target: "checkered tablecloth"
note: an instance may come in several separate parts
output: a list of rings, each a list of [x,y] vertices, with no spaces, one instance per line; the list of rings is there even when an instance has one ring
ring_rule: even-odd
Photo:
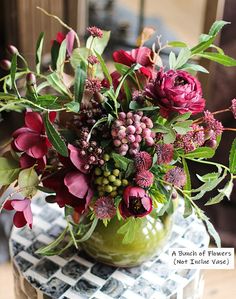
[[[34,217],[34,226],[32,232],[29,228],[17,229],[13,229],[10,242],[15,282],[15,289],[16,299],[47,299],[51,298],[62,299],[80,299],[84,298],[99,299],[109,299],[113,298],[130,299],[196,299],[201,298],[201,293],[203,282],[202,276],[200,270],[175,270],[171,268],[169,264],[168,249],[174,247],[199,248],[208,246],[209,242],[209,238],[206,232],[204,225],[194,216],[184,219],[181,212],[182,206],[179,207],[174,222],[172,234],[168,243],[164,249],[162,254],[158,256],[138,267],[130,268],[118,268],[105,265],[97,262],[89,257],[83,252],[78,252],[75,248],[70,248],[60,256],[44,257],[35,254],[36,250],[54,240],[64,228],[66,224],[61,211],[54,205],[46,205],[43,199],[40,197],[33,201],[32,206]]]

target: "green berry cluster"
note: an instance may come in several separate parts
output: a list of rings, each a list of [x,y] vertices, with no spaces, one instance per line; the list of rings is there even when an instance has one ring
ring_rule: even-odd
[[[116,197],[117,195],[122,193],[122,187],[124,187],[128,185],[128,180],[123,178],[122,177],[122,172],[118,169],[117,168],[110,170],[109,171],[105,164],[103,167],[96,167],[95,170],[95,174],[96,178],[95,179],[95,183],[97,186],[97,188],[99,196],[109,195],[113,197]],[[110,156],[106,153],[103,157],[103,158],[107,163],[110,159]]]

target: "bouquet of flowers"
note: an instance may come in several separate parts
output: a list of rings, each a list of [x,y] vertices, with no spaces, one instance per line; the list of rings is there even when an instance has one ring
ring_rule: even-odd
[[[229,199],[236,170],[236,144],[234,140],[229,157],[229,165],[225,166],[211,161],[220,142],[224,127],[215,117],[218,112],[205,111],[205,100],[202,93],[201,85],[195,75],[199,72],[209,73],[204,67],[196,63],[198,58],[205,58],[227,66],[236,66],[236,60],[224,54],[222,50],[213,44],[218,33],[227,22],[218,20],[213,24],[208,34],[201,34],[199,44],[191,48],[185,43],[176,41],[161,45],[159,36],[151,49],[144,45],[154,34],[153,28],[145,28],[137,41],[138,46],[130,51],[118,50],[113,53],[113,70],[109,69],[104,61],[102,54],[109,40],[110,32],[94,27],[87,28],[89,37],[82,47],[75,31],[59,20],[68,31],[66,35],[59,32],[51,47],[51,63],[46,72],[41,72],[41,62],[44,36],[42,32],[37,42],[35,57],[35,70],[30,69],[26,61],[15,46],[9,45],[8,50],[12,60],[1,60],[1,67],[10,72],[3,79],[3,90],[0,94],[0,110],[13,110],[24,113],[25,125],[13,132],[9,149],[0,159],[0,186],[5,190],[13,185],[16,190],[5,199],[1,209],[16,210],[13,220],[15,227],[24,227],[27,223],[31,229],[33,222],[31,204],[37,191],[46,192],[45,201],[49,203],[57,203],[60,208],[64,208],[68,225],[54,246],[67,234],[70,238],[70,244],[77,244],[81,237],[80,231],[90,236],[98,221],[103,221],[105,227],[113,217],[126,220],[122,232],[126,243],[133,239],[132,231],[137,220],[151,213],[157,218],[166,213],[173,213],[175,200],[178,193],[183,197],[185,206],[184,217],[194,213],[205,222],[209,232],[220,247],[220,240],[208,218],[196,203],[204,194],[216,188],[227,177],[227,181],[224,187],[218,190],[218,194],[207,201],[206,205],[218,204],[225,196]],[[191,188],[191,176],[188,167],[189,160],[216,167],[215,171],[197,177],[202,184],[198,189]],[[169,53],[169,65],[163,65],[160,52],[167,47],[176,49]],[[85,216],[92,221],[86,233],[82,228]],[[236,100],[234,99],[231,106],[223,111],[231,111],[236,118]],[[41,252],[47,255],[47,249]]]

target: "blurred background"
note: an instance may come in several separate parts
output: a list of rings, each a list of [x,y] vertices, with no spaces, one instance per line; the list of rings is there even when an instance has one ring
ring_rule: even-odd
[[[65,31],[57,21],[41,13],[36,7],[39,6],[59,17],[78,32],[82,41],[86,31],[86,27],[95,25],[103,29],[112,31],[112,37],[109,43],[106,60],[111,59],[111,53],[116,49],[121,48],[128,49],[135,46],[137,36],[144,26],[153,26],[157,31],[157,35],[161,34],[163,45],[166,41],[181,40],[192,46],[197,43],[199,34],[203,32],[207,33],[212,23],[217,19],[223,19],[232,23],[230,26],[225,26],[217,42],[222,47],[226,54],[236,58],[236,0],[230,0],[154,0],[72,0],[68,1],[64,0],[1,0],[0,19],[0,59],[7,57],[5,49],[8,44],[14,44],[33,66],[34,60],[35,44],[41,31],[46,32],[44,55],[45,67],[49,62],[50,43],[58,31]],[[210,76],[204,75],[200,76],[204,92],[204,96],[207,100],[207,108],[213,111],[229,107],[231,101],[236,95],[236,68],[228,68],[211,63],[203,61],[204,66],[212,72]],[[204,208],[219,232],[224,246],[236,247],[236,227],[234,223],[236,212],[235,189],[229,202],[225,199],[220,205]],[[11,132],[22,122],[21,115],[16,113],[0,112],[0,140],[1,146],[8,140]],[[7,247],[7,239],[9,234],[11,220],[3,214],[0,217],[0,262],[8,258]],[[216,159],[227,165],[228,161],[228,154],[234,133],[225,133],[221,146],[217,151]],[[219,118],[223,123],[225,127],[235,127],[235,121],[231,115],[227,113]],[[208,169],[200,169],[197,165],[192,165],[192,172],[197,173]],[[169,53],[164,51],[163,58]],[[0,76],[4,76],[5,72],[1,71]]]

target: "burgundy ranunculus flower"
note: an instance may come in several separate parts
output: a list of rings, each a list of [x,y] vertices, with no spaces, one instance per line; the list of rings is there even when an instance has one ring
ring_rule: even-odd
[[[42,118],[40,114],[36,112],[25,112],[25,126],[13,132],[13,140],[12,145],[14,149],[21,152],[25,152],[29,156],[35,159],[40,159],[44,157],[47,153],[48,149],[51,145],[48,139],[45,134],[45,130]],[[55,118],[56,114],[51,112],[50,117],[52,122]]]
[[[140,72],[147,77],[152,78],[154,73],[155,73],[154,68],[154,64],[152,60],[153,53],[152,50],[146,47],[138,47],[140,48],[133,49],[130,51],[126,51],[122,49],[118,50],[113,53],[113,58],[115,62],[130,66],[135,63],[137,63],[141,65]]]
[[[150,213],[152,210],[152,201],[145,191],[145,190],[139,187],[138,187],[129,186],[125,188],[123,195],[123,200],[119,203],[119,208],[120,213],[124,219],[125,218],[132,216],[137,217],[143,217]]]
[[[3,206],[4,209],[9,210],[15,210],[16,212],[13,218],[13,222],[15,226],[19,228],[24,227],[28,222],[29,227],[32,228],[33,218],[32,212],[31,209],[31,200],[27,198],[23,199],[19,199],[7,200]]]
[[[158,73],[156,78],[152,82],[148,83],[145,89],[145,95],[150,98],[154,99],[154,103],[160,106],[160,112],[163,117],[168,117],[170,113],[175,112],[182,114],[189,112],[193,114],[199,113],[203,111],[205,106],[205,101],[202,97],[202,91],[200,83],[197,79],[188,73],[184,71],[180,70],[171,70],[164,72],[162,68]]]

